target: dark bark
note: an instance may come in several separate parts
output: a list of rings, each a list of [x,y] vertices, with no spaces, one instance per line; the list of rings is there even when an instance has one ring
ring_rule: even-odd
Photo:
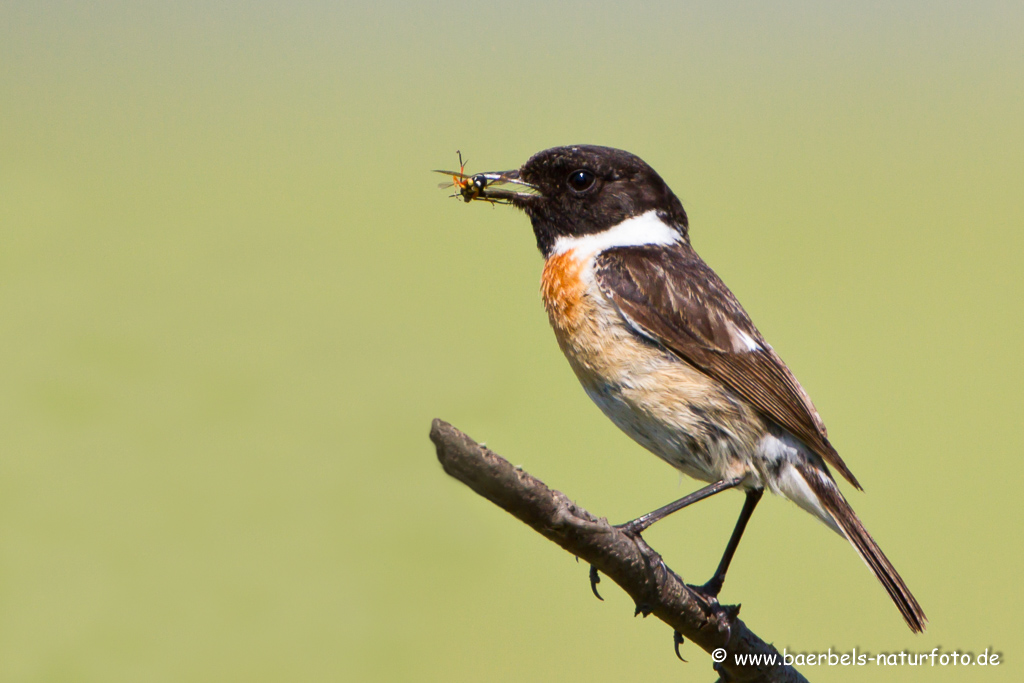
[[[479,444],[456,428],[440,420],[434,420],[430,436],[436,447],[438,458],[447,473],[530,526],[542,535],[598,569],[625,590],[637,604],[638,613],[653,614],[688,640],[710,653],[719,648],[726,649],[725,661],[715,667],[723,681],[738,682],[806,683],[806,679],[792,667],[783,665],[777,650],[754,634],[737,616],[740,607],[721,605],[688,587],[639,536],[630,535],[579,507],[560,492],[550,489],[542,482]],[[736,655],[776,655],[778,663],[737,666]]]

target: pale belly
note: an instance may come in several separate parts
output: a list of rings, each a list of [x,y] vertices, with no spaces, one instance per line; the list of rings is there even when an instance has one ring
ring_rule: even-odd
[[[745,402],[689,364],[636,334],[596,288],[589,288],[583,270],[588,264],[569,261],[559,264],[552,258],[546,268],[541,290],[558,343],[587,394],[610,420],[637,442],[684,473],[699,480],[711,482],[739,476],[749,476],[749,485],[760,486],[761,477],[753,461],[757,445],[767,428],[762,418]]]

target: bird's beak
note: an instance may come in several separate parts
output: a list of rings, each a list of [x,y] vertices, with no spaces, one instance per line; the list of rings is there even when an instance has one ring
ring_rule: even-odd
[[[502,203],[508,203],[522,208],[539,196],[537,188],[520,178],[520,169],[507,171],[478,173],[473,176],[473,183],[482,188],[477,198],[488,201]]]

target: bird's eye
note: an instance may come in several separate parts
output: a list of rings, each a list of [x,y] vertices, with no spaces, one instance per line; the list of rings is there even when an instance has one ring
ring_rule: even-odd
[[[592,187],[596,180],[595,174],[585,169],[581,169],[572,172],[567,179],[567,183],[574,192],[580,193],[584,192]]]

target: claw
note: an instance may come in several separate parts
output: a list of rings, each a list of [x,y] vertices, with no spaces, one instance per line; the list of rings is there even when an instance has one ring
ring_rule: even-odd
[[[645,618],[652,613],[650,606],[645,603],[637,603],[635,611],[634,616],[641,615]]]
[[[684,643],[684,639],[681,633],[677,629],[673,634],[675,654],[682,662],[686,663],[688,661],[681,657],[679,648]]]
[[[600,581],[600,577],[597,568],[593,565],[591,565],[590,572],[590,581],[592,590],[594,594],[599,600],[603,601],[603,599],[599,593],[597,589],[597,585]]]

